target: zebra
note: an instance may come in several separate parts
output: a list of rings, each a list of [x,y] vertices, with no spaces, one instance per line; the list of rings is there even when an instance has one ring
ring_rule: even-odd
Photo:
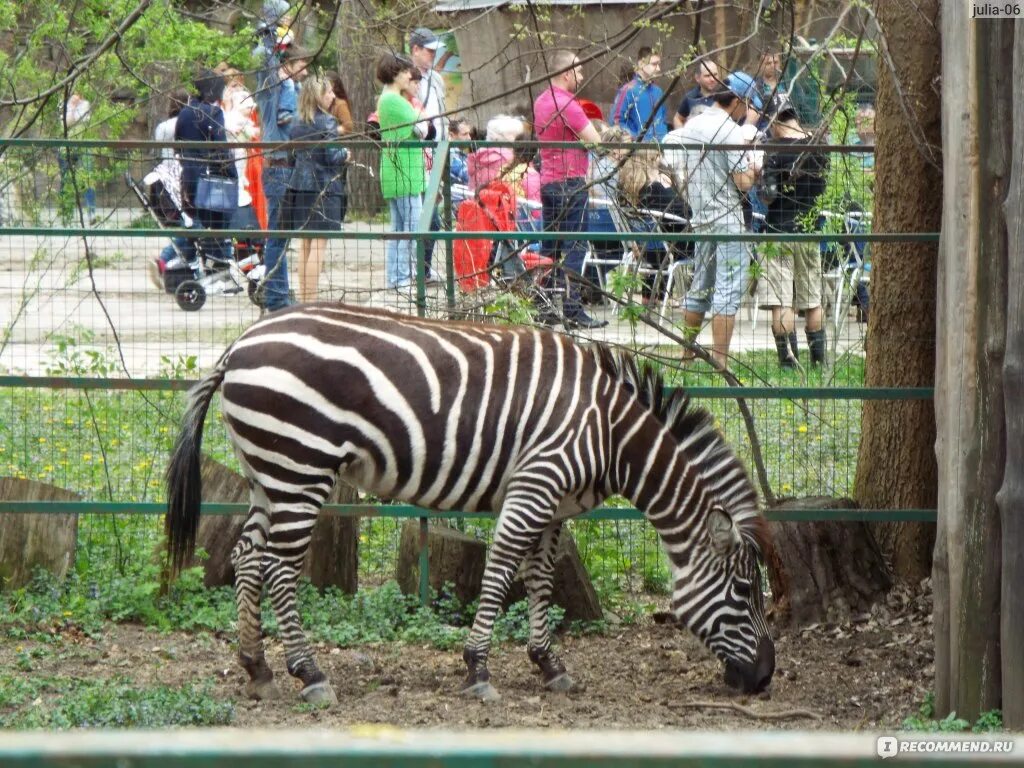
[[[251,491],[251,508],[231,557],[235,569],[240,663],[248,674],[247,694],[263,700],[280,696],[264,654],[259,614],[264,584],[277,617],[289,673],[303,682],[302,699],[327,705],[338,700],[304,636],[296,606],[297,580],[317,515],[338,479],[377,495],[437,510],[490,511],[498,513],[477,611],[462,655],[468,671],[461,693],[484,700],[500,698],[487,667],[492,628],[509,586],[520,567],[529,595],[529,659],[540,668],[546,689],[563,692],[576,686],[551,644],[547,616],[552,590],[553,561],[563,523],[618,493],[636,504],[656,529],[674,569],[672,611],[724,664],[725,682],[750,693],[766,689],[774,673],[775,651],[764,616],[759,572],[771,544],[750,477],[706,410],[693,407],[683,391],[664,392],[662,377],[625,354],[601,344],[583,344],[546,329],[418,319],[379,310],[324,303],[298,306],[267,315],[245,330],[223,353],[213,370],[193,388],[168,468],[167,544],[170,575],[174,576],[193,554],[200,510],[200,451],[204,422],[214,394],[220,388],[222,417]]]

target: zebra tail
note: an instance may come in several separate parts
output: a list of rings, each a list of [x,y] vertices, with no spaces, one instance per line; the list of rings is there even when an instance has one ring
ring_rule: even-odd
[[[213,371],[189,391],[190,402],[183,419],[182,429],[176,441],[166,473],[168,496],[168,508],[165,520],[169,580],[173,580],[193,557],[199,524],[201,501],[201,446],[205,418],[214,395],[225,377],[227,353],[226,351]]]

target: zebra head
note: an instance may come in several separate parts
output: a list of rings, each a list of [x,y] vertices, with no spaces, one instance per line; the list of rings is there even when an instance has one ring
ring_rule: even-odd
[[[747,693],[761,692],[770,684],[775,668],[775,651],[765,619],[761,584],[762,540],[756,525],[761,518],[732,516],[721,505],[714,503],[706,516],[702,530],[697,532],[698,541],[688,562],[677,568],[675,587],[673,593],[673,611],[725,665],[724,682]]]

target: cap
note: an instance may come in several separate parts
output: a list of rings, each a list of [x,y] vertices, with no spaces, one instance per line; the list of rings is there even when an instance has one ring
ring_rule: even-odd
[[[783,92],[778,92],[770,101],[767,108],[766,113],[769,117],[779,120],[785,120],[799,117],[798,111],[788,95]]]
[[[753,78],[748,74],[741,71],[737,71],[728,75],[725,80],[726,87],[738,97],[750,101],[755,108],[759,110],[763,109],[763,102],[757,92],[757,88]]]
[[[410,47],[414,45],[431,50],[437,50],[441,45],[441,41],[434,32],[423,26],[412,31],[409,36],[409,43]]]

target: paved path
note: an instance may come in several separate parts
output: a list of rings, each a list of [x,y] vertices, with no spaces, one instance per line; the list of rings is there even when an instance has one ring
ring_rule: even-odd
[[[145,260],[157,254],[166,241],[124,237],[91,237],[94,269],[91,277],[87,269],[82,238],[6,237],[0,239],[4,253],[0,263],[0,313],[6,333],[0,352],[0,367],[7,373],[42,375],[73,363],[90,364],[86,351],[95,351],[114,367],[108,375],[155,376],[177,359],[195,355],[203,370],[213,364],[228,343],[260,315],[244,293],[210,296],[200,312],[183,312],[171,297],[151,286],[146,275]],[[398,312],[416,312],[411,301],[383,289],[384,241],[335,241],[330,242],[321,289],[323,299],[390,308]],[[593,308],[594,315],[610,320],[609,326],[586,337],[628,345],[649,347],[673,343],[657,331],[642,325],[635,328],[617,318],[613,307]],[[773,349],[767,312],[743,308],[738,319],[732,350]],[[840,350],[863,351],[865,326],[849,321],[839,341]],[[444,313],[447,305],[442,286],[431,287],[429,301],[433,312]],[[349,228],[383,230],[383,225],[355,224]],[[668,320],[678,324],[682,313],[678,309],[670,311]],[[710,329],[705,329],[699,341],[710,344]],[[295,253],[289,255],[294,286]]]

